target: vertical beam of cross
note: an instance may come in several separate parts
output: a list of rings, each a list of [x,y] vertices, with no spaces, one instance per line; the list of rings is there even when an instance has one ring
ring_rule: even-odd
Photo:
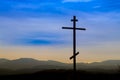
[[[79,53],[78,51],[76,54],[76,30],[87,30],[84,28],[76,28],[76,23],[78,20],[77,21],[76,16],[73,16],[73,19],[70,20],[73,22],[73,27],[62,27],[62,29],[72,29],[73,31],[73,56],[69,58],[72,59],[73,57],[73,67],[74,75],[74,79],[76,79],[76,57]]]

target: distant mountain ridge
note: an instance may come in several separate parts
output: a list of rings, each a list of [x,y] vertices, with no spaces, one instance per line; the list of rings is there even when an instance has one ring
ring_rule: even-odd
[[[60,62],[51,60],[45,61],[38,60],[30,58],[22,58],[14,60],[10,60],[2,58],[0,60],[0,69],[7,69],[14,70],[29,69],[38,69],[42,70],[47,69],[72,69],[72,63],[70,64]],[[80,69],[88,69],[92,68],[107,69],[117,69],[120,64],[120,60],[108,60],[100,62],[86,63],[77,63],[77,68]]]
[[[49,66],[47,65],[52,66],[62,65],[61,66],[66,64],[64,63],[63,63],[55,61],[50,60],[46,61],[42,61],[30,58],[22,58],[14,60],[0,59],[0,68],[5,69],[10,69],[15,70],[29,68],[27,69],[32,68],[33,68],[37,66],[42,66],[42,68],[40,69],[47,67]],[[43,66],[44,66],[44,67],[43,68]]]
[[[0,58],[0,63],[1,63],[5,62],[10,61],[10,60],[2,58]]]

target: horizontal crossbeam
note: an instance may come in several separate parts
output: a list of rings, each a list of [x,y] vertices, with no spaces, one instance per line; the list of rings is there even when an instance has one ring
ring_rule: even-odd
[[[76,54],[70,57],[70,60],[79,54],[79,52],[76,53]]]
[[[62,27],[62,29],[74,29],[74,28],[70,27]],[[76,30],[87,30],[84,28],[75,28]]]
[[[75,21],[77,22],[79,20],[75,19],[71,19],[72,22]]]

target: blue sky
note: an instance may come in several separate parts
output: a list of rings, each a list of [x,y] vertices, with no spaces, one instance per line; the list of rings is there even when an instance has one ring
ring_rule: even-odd
[[[52,50],[60,48],[64,50],[68,47],[72,50],[72,31],[68,30],[64,30],[63,31],[62,26],[71,26],[72,28],[72,22],[70,22],[71,18],[75,15],[76,15],[79,22],[77,23],[77,27],[83,27],[87,29],[86,31],[77,31],[77,46],[79,49],[83,49],[83,53],[85,53],[84,58],[90,59],[92,58],[85,57],[87,53],[91,53],[91,57],[97,57],[95,56],[96,54],[94,53],[100,53],[99,56],[101,56],[100,60],[106,59],[111,57],[113,59],[117,59],[119,58],[117,54],[120,53],[119,49],[120,39],[120,0],[0,0],[0,48],[3,48],[3,46],[9,47],[14,46],[14,47],[21,46],[21,47],[28,46],[33,47],[33,48],[37,46],[47,48],[53,47],[56,48]],[[104,54],[104,53],[110,53],[109,56],[106,54],[106,57],[102,58]],[[116,56],[115,56],[111,53],[116,53]],[[58,50],[59,52],[63,50]],[[2,52],[5,53],[9,53],[7,52]],[[55,53],[54,51],[52,52]],[[65,53],[64,51],[62,52]]]
[[[113,1],[115,0],[56,0],[58,1],[54,0],[33,0],[35,1],[31,0],[5,0],[3,1],[4,0],[0,1],[0,8],[1,16],[18,17],[23,16],[21,17],[25,16],[28,17],[28,16],[32,17],[36,17],[40,16],[41,18],[42,14],[44,17],[45,15],[48,16],[59,15],[63,16],[67,15],[71,13],[73,13],[73,11],[77,11],[90,13],[99,12],[109,12],[114,11],[119,12],[120,5],[120,1],[118,0]]]
[[[82,26],[87,28],[88,30],[85,32],[80,32],[81,36],[81,40],[79,39],[81,42],[83,38],[84,40],[83,41],[84,43],[88,42],[88,46],[93,40],[93,45],[97,40],[97,43],[105,41],[118,41],[120,40],[119,35],[119,29],[120,23],[119,25],[120,19],[120,1],[118,0],[69,0],[1,0],[0,3],[0,35],[1,33],[0,39],[1,43],[5,44],[16,45],[39,45],[66,44],[70,44],[71,41],[69,40],[71,36],[67,34],[72,32],[68,31],[61,31],[61,27],[64,26],[72,26],[71,22],[69,20],[73,17],[71,16],[76,15],[78,17],[79,21],[78,26]],[[78,38],[80,37],[79,35]]]

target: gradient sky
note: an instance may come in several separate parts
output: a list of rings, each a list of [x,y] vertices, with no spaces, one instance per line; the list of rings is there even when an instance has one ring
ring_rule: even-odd
[[[68,58],[72,56],[72,31],[68,30],[64,30],[60,27],[65,26],[72,26],[72,24],[69,20],[75,15],[76,15],[79,22],[77,23],[77,27],[84,27],[88,30],[84,31],[77,31],[77,51],[80,51],[80,53],[77,57],[77,62],[90,62],[101,61],[111,59],[120,59],[120,0],[0,0],[0,58],[14,59],[19,58],[33,58],[41,60],[54,60],[68,63],[73,61],[68,60],[70,59]]]

